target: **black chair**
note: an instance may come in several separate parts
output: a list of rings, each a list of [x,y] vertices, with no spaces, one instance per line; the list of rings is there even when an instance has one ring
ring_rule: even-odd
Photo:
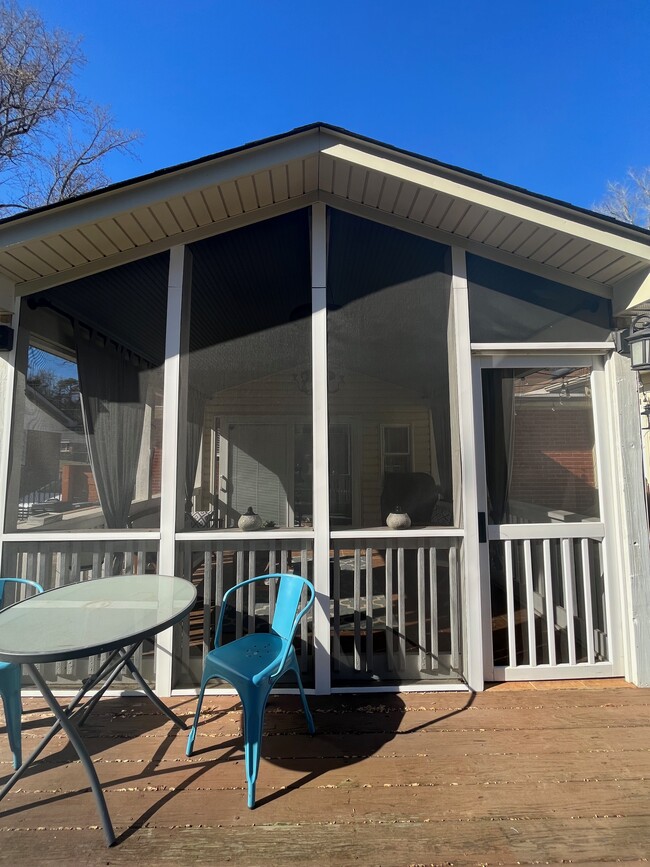
[[[385,523],[387,515],[399,508],[403,512],[407,512],[413,525],[430,525],[432,514],[440,496],[439,488],[432,476],[426,473],[417,472],[407,473],[385,473],[380,503],[382,522]]]

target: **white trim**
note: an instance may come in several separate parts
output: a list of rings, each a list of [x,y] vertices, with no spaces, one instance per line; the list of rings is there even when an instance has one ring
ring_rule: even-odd
[[[365,539],[379,539],[399,541],[400,538],[424,539],[435,538],[446,538],[453,539],[464,538],[466,534],[464,528],[443,527],[445,528],[418,528],[395,531],[388,528],[359,528],[348,530],[333,530],[330,534],[332,539],[354,540]]]
[[[7,496],[10,472],[11,443],[14,425],[13,420],[13,406],[16,370],[15,370],[20,312],[20,299],[15,299],[12,326],[14,330],[14,344],[10,353],[0,355],[0,366],[2,370],[2,382],[0,386],[0,412],[2,412],[2,434],[0,439],[0,569],[2,565],[3,542],[7,537],[4,533],[6,519],[8,498]]]
[[[493,666],[490,677],[494,680],[519,680],[559,679],[575,677],[619,676],[622,672],[619,644],[620,627],[616,624],[620,620],[616,589],[613,576],[618,573],[612,559],[612,549],[617,549],[613,501],[616,488],[612,474],[611,450],[612,446],[612,412],[608,402],[604,379],[604,360],[597,353],[587,356],[569,354],[564,356],[551,353],[547,355],[516,355],[474,356],[475,380],[479,384],[482,369],[528,367],[587,367],[591,370],[592,407],[595,441],[596,468],[598,477],[600,521],[487,525],[487,540],[582,539],[594,539],[602,542],[609,660],[602,663],[570,663],[511,666]],[[483,475],[485,474],[485,460],[482,433],[482,397],[477,397],[481,402],[481,437],[480,441],[477,420],[477,444]],[[486,553],[482,566],[489,580],[489,561]],[[484,477],[482,483],[482,499],[487,503]]]
[[[650,257],[650,247],[645,243],[628,238],[582,222],[565,212],[561,216],[552,213],[548,204],[544,210],[515,200],[509,195],[478,189],[470,184],[451,179],[383,157],[378,156],[342,143],[321,149],[324,155],[409,183],[469,202],[494,211],[545,227],[565,235],[570,235],[647,261]]]
[[[328,420],[327,322],[326,280],[327,276],[327,221],[325,204],[312,205],[311,235],[312,311],[312,392],[313,470],[314,580],[316,595],[314,614],[315,691],[319,694],[329,694],[331,682],[330,629],[330,578]]]
[[[182,498],[185,453],[187,406],[187,376],[183,376],[183,370],[187,374],[187,352],[182,353],[188,342],[191,292],[191,252],[184,246],[177,246],[170,251],[164,375],[162,434],[160,537],[158,568],[161,574],[176,574],[176,546],[175,533],[184,510]],[[173,680],[174,628],[170,627],[156,637],[155,666],[156,691],[160,695],[170,695]]]
[[[650,297],[650,268],[645,268],[619,280],[613,285],[612,301],[613,315],[617,316],[632,309],[638,305],[648,301]]]
[[[8,542],[58,542],[62,543],[73,542],[92,542],[140,540],[159,540],[161,536],[160,530],[99,530],[69,532],[64,530],[56,531],[30,531],[12,532],[3,534],[3,539]]]
[[[227,218],[217,223],[213,223],[147,243],[140,246],[108,255],[81,265],[48,275],[27,280],[18,284],[17,291],[21,296],[47,289],[164,252],[180,246],[186,246],[192,243],[294,211],[308,206],[318,199],[317,193],[310,193],[236,216]]]
[[[489,525],[488,530],[488,537],[490,541],[504,540],[539,539],[579,539],[583,538],[601,540],[605,537],[605,525],[601,522],[584,521],[586,522],[513,524]]]
[[[561,663],[551,666],[547,664],[541,664],[534,666],[495,666],[494,671],[495,680],[506,682],[575,679],[604,677],[608,678],[616,676],[612,662],[593,663],[577,663],[573,664]]]
[[[385,474],[385,461],[386,455],[406,456],[408,459],[408,468],[405,472],[412,472],[414,459],[413,446],[413,432],[411,423],[380,423],[380,440],[381,462],[381,477],[383,478]],[[408,449],[406,452],[386,452],[385,447],[385,432],[389,429],[407,429]]]
[[[559,355],[550,353],[526,355],[525,354],[511,355],[507,353],[501,352],[499,354],[474,356],[481,368],[519,368],[542,367],[569,367],[578,368],[585,367],[592,368],[594,359],[593,355],[573,354]]]
[[[471,689],[465,684],[461,682],[444,682],[425,681],[406,684],[388,684],[380,686],[366,686],[332,687],[329,694],[346,694],[419,693],[457,692],[470,693]],[[205,695],[210,696],[237,697],[237,692],[231,688],[206,688]],[[198,696],[199,688],[179,688],[172,691],[171,695],[175,697],[188,696]],[[299,695],[298,688],[273,688],[273,695]],[[305,687],[305,694],[310,695],[319,695],[316,689]],[[63,693],[54,691],[54,695],[63,695]],[[33,691],[34,696],[40,696],[39,692]],[[23,691],[23,695],[29,695],[28,691]],[[69,695],[74,695],[74,691],[70,691]],[[134,695],[142,693],[128,692]],[[127,693],[114,693],[118,695]]]
[[[485,681],[491,681],[495,679],[493,663],[492,615],[488,529],[488,510],[484,432],[483,398],[482,391],[482,366],[481,359],[474,357],[472,361],[472,380],[473,390],[472,399],[474,414],[474,440],[476,460],[476,474],[477,516],[481,513],[485,531],[485,542],[479,542],[479,570],[482,591],[481,600],[482,621],[484,625],[482,635],[482,645]]]
[[[612,628],[621,632],[621,641],[613,650],[618,650],[626,679],[640,686],[650,686],[650,667],[646,664],[650,657],[647,648],[639,637],[647,633],[648,623],[643,604],[635,612],[635,591],[643,592],[647,586],[648,564],[648,540],[643,487],[643,460],[637,387],[639,377],[629,368],[629,360],[616,353],[609,358],[605,367],[605,401],[601,411],[607,414],[609,441],[608,481],[610,495],[607,499],[606,507],[611,517],[609,525],[613,543],[605,552],[611,576],[616,576],[615,596],[606,598],[610,611]]]
[[[435,682],[431,681],[406,684],[387,684],[383,686],[367,686],[333,687],[329,694],[370,694],[393,693],[431,693],[454,692],[470,693],[471,689],[465,683],[443,682]],[[114,689],[107,690],[103,695],[109,698],[116,697],[139,698],[145,695],[142,690],[129,688],[124,690]],[[237,692],[231,688],[215,688],[206,688],[205,695],[209,696],[238,698]],[[171,690],[170,697],[197,697],[199,688],[176,688]],[[74,697],[78,692],[73,689],[60,689],[52,688],[53,695],[58,698],[67,698]],[[299,695],[298,688],[274,688],[273,695]],[[25,688],[20,692],[24,698],[42,698],[41,693],[36,689]],[[305,687],[306,695],[318,695],[317,689]],[[86,694],[91,697],[97,692],[92,690]]]
[[[286,540],[297,540],[312,539],[314,535],[313,528],[296,528],[276,528],[254,531],[243,531],[235,528],[222,530],[205,530],[185,531],[176,533],[176,540],[180,542],[191,541],[233,541]]]
[[[613,341],[576,343],[562,342],[552,343],[546,342],[532,343],[518,343],[514,342],[502,343],[472,343],[471,348],[473,353],[477,354],[482,353],[492,354],[497,353],[519,353],[527,356],[533,353],[541,353],[553,355],[559,352],[581,352],[591,354],[603,354],[615,350],[615,345]]]
[[[0,312],[14,314],[16,306],[16,294],[14,282],[4,275],[0,273]]]
[[[584,277],[517,255],[453,233],[423,224],[371,206],[358,203],[321,190],[318,195],[318,199],[337,209],[378,222],[450,247],[457,247],[467,252],[517,269],[547,279],[611,300],[613,292],[610,284],[599,283]]]
[[[271,170],[275,166],[281,166],[293,160],[303,160],[318,153],[321,136],[320,129],[316,128],[278,140],[262,143],[246,150],[238,149],[231,154],[215,155],[214,159],[174,169],[167,174],[141,179],[115,189],[109,189],[85,199],[60,204],[50,211],[25,215],[14,223],[0,227],[2,249],[45,237],[50,234],[64,234],[66,230],[106,219],[195,191],[232,181],[243,176]]]
[[[604,526],[605,533],[602,546],[606,616],[606,630],[608,641],[608,657],[613,666],[615,675],[623,675],[625,670],[625,657],[623,649],[621,608],[620,603],[620,582],[614,578],[619,574],[616,562],[616,552],[619,538],[615,531],[615,506],[618,492],[613,465],[612,429],[613,425],[612,413],[607,390],[607,381],[603,358],[594,358],[591,379],[592,401],[599,503],[599,513]],[[589,638],[593,645],[593,635],[589,634]]]
[[[490,626],[484,615],[486,589],[481,578],[478,521],[477,463],[474,432],[475,426],[472,395],[473,390],[469,316],[469,297],[465,251],[454,246],[451,251],[452,269],[451,290],[452,294],[453,332],[453,349],[455,356],[457,399],[459,422],[462,495],[462,524],[465,529],[464,541],[460,554],[460,570],[462,585],[461,621],[465,678],[472,689],[478,692],[484,688],[483,631]]]

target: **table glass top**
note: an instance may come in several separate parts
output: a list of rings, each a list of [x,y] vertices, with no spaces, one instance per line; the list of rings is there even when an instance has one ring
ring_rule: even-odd
[[[181,619],[192,608],[197,591],[191,582],[177,577],[154,575],[128,575],[96,579],[64,586],[29,598],[0,612],[0,660],[21,662],[41,662],[80,657],[126,645],[158,632]]]

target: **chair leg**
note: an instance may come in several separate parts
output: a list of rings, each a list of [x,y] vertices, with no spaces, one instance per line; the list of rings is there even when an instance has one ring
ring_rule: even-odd
[[[307,722],[309,733],[313,735],[315,732],[315,727],[312,715],[308,705],[302,682],[297,661],[292,667],[296,677],[303,707]]]
[[[261,695],[257,690],[245,698],[241,694],[244,716],[244,738],[246,775],[248,791],[248,807],[252,809],[255,805],[255,790],[261,755],[261,743],[262,739],[265,708],[268,695]]]
[[[204,676],[197,702],[194,720],[191,728],[188,734],[186,749],[186,756],[191,756],[193,752],[193,747],[201,708],[207,683],[210,678]]]
[[[21,684],[21,668],[17,666],[9,671],[4,671],[5,685],[2,694],[7,732],[10,748],[13,754],[13,763],[14,769],[18,769],[22,763],[21,734],[21,721],[22,709],[20,688]],[[5,682],[10,679],[10,683]]]

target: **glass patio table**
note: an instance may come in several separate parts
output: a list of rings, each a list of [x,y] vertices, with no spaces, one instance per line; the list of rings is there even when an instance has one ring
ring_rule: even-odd
[[[56,718],[54,724],[33,752],[13,774],[0,791],[0,801],[37,757],[60,728],[65,731],[86,771],[102,822],[108,847],[114,842],[115,836],[103,793],[93,764],[77,730],[123,669],[128,669],[148,698],[171,720],[183,728],[187,726],[152,691],[134,664],[132,657],[144,641],[184,618],[194,605],[196,589],[191,582],[177,577],[145,574],[107,577],[67,585],[36,595],[0,611],[0,660],[25,666]],[[66,708],[60,706],[37,667],[41,663],[55,662],[93,656],[97,654],[108,654],[96,672],[84,679],[81,687]],[[101,687],[82,704],[82,699],[101,683]]]

